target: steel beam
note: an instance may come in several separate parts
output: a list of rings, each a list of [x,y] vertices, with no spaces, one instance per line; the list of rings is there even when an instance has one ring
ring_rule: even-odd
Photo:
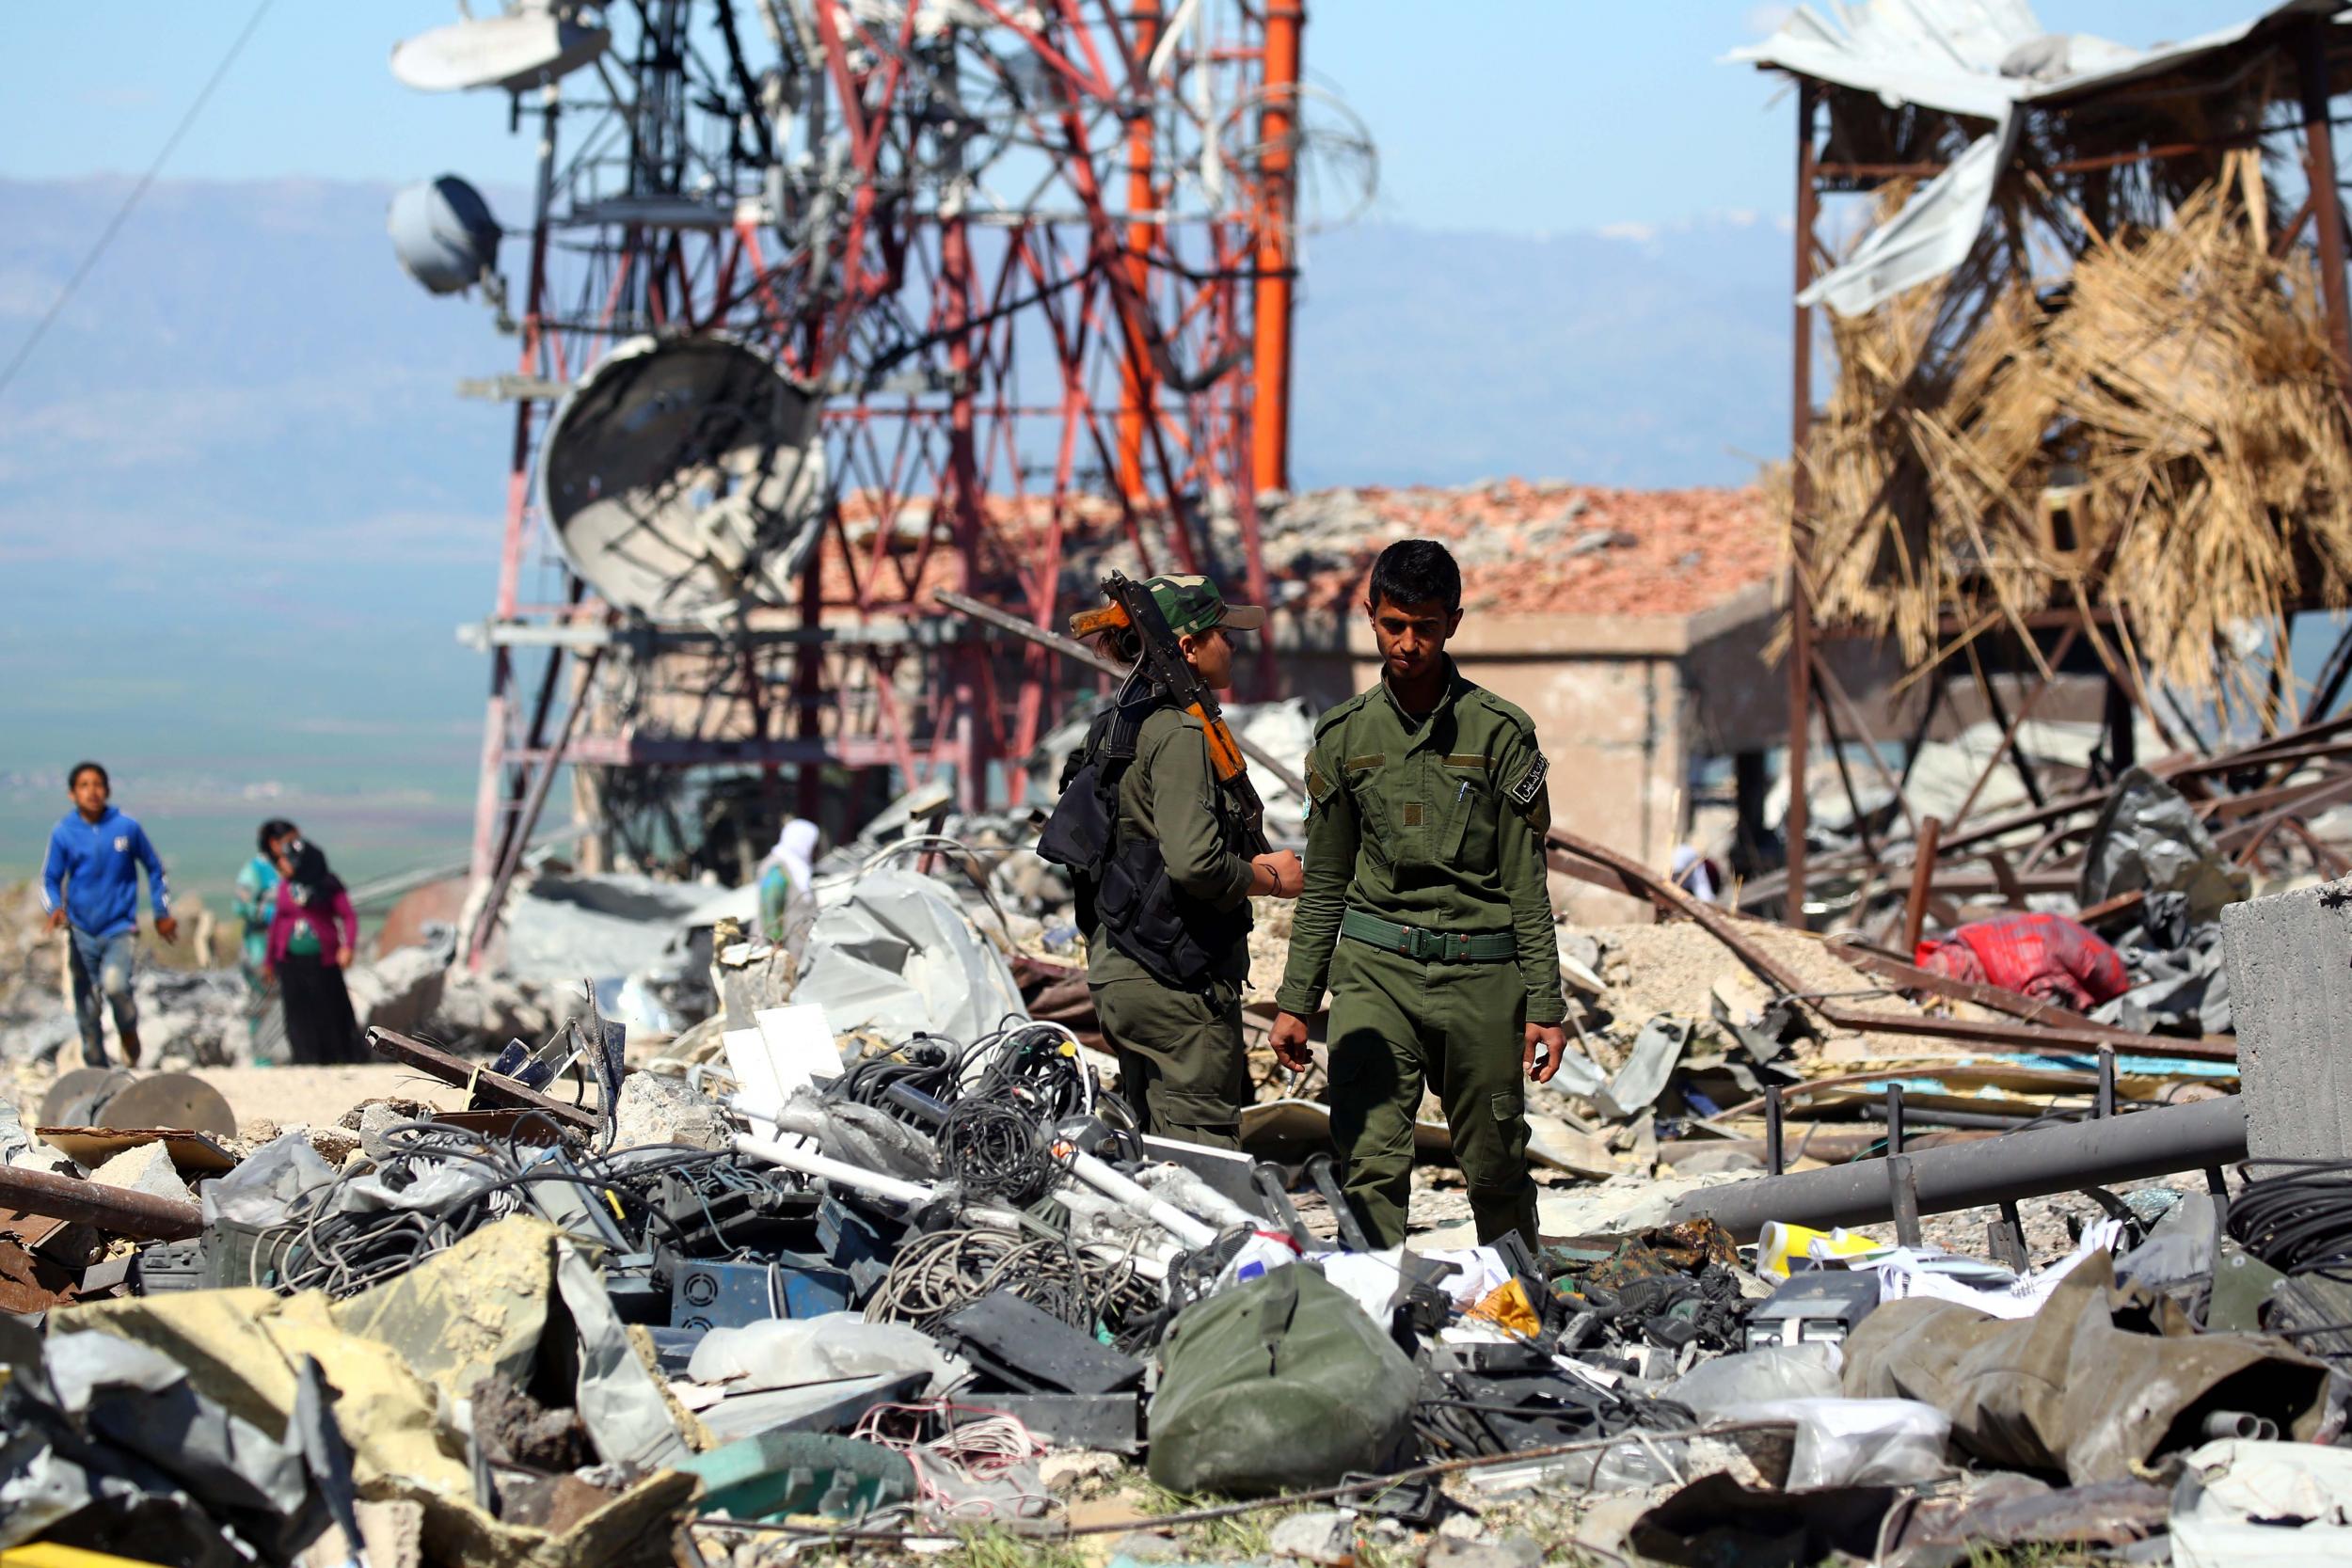
[[[1909,1154],[1920,1214],[1947,1212],[2104,1184],[2237,1163],[2247,1157],[2247,1116],[2241,1097],[2231,1097],[1933,1148],[1915,1146]],[[1740,1241],[1753,1241],[1767,1222],[1777,1221],[1820,1228],[1883,1223],[1895,1212],[1886,1162],[1875,1160],[1722,1186],[1687,1194],[1673,1209],[1670,1224],[1704,1217],[1722,1225]]]
[[[1263,103],[1258,134],[1262,149],[1263,200],[1253,283],[1254,334],[1252,344],[1252,485],[1257,492],[1289,489],[1289,422],[1292,376],[1293,282],[1295,266],[1296,153],[1304,119],[1301,98],[1301,40],[1306,18],[1303,0],[1269,0],[1265,9]]]
[[[2297,51],[2298,82],[2307,140],[2306,172],[2315,223],[2329,345],[2337,369],[2341,389],[2352,392],[2352,300],[2347,300],[2346,250],[2330,119],[2330,87],[2327,55],[2330,21],[2313,15],[2302,29]]]
[[[1788,722],[1785,771],[1789,796],[1784,821],[1787,924],[1802,927],[1805,925],[1807,801],[1806,775],[1811,717],[1809,675],[1813,660],[1813,623],[1806,578],[1812,487],[1807,463],[1812,410],[1812,331],[1810,309],[1798,303],[1793,317],[1791,409],[1791,560],[1788,582],[1789,635],[1786,650]],[[1820,90],[1809,79],[1799,84],[1794,252],[1795,293],[1801,296],[1811,284],[1818,196],[1813,134]]]

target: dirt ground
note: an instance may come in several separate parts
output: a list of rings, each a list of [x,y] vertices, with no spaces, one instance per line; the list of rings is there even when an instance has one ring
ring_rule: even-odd
[[[410,1068],[390,1064],[372,1064],[356,1066],[205,1069],[196,1073],[225,1095],[243,1130],[265,1119],[282,1128],[299,1123],[332,1125],[352,1106],[370,1099],[395,1097],[418,1100],[440,1109],[461,1109],[467,1101],[463,1090],[441,1084]]]
[[[466,1103],[464,1090],[441,1084],[409,1068],[387,1063],[351,1066],[200,1069],[193,1073],[224,1095],[237,1119],[241,1138],[266,1123],[278,1129],[298,1124],[332,1126],[354,1105],[370,1099],[395,1097],[421,1101],[441,1109],[459,1109]],[[29,1126],[54,1074],[44,1069],[20,1070],[13,1092]],[[12,1092],[0,1086],[0,1098]]]

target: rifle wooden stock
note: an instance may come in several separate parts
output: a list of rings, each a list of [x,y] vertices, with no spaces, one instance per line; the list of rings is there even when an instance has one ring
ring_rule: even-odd
[[[1123,629],[1134,624],[1124,605],[1115,603],[1104,608],[1077,613],[1070,619],[1071,636],[1083,639],[1108,631]]]

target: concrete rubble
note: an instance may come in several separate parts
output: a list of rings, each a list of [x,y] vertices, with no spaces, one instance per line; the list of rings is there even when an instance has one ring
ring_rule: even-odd
[[[1847,1226],[1713,1220],[1773,1181],[1899,1146],[1923,1170],[2010,1127],[2117,1109],[2121,1127],[2235,1089],[2234,1063],[2120,1052],[2107,1074],[2072,1047],[1980,1049],[1932,1031],[2002,1011],[1891,983],[1866,951],[1661,898],[1665,923],[1560,931],[1575,1057],[1530,1097],[1543,1246],[1479,1245],[1432,1105],[1406,1251],[1353,1254],[1297,1163],[1321,1135],[1320,1070],[1292,1085],[1262,1056],[1249,1150],[1297,1190],[1278,1206],[1215,1158],[1122,1139],[1112,1069],[1074,1002],[1050,1022],[1030,1008],[1083,976],[1083,942],[1041,940],[1059,911],[1041,897],[1018,927],[1003,907],[1022,850],[882,836],[834,855],[803,948],[771,948],[705,889],[678,889],[602,967],[701,954],[704,1010],[645,1038],[601,1012],[602,984],[542,993],[557,1018],[487,1063],[378,1029],[377,1053],[408,1064],[429,1099],[376,1099],[266,1138],[100,1132],[80,1166],[15,1102],[0,1113],[0,1251],[8,1361],[0,1544],[102,1544],[135,1517],[160,1544],[149,1560],[312,1561],[363,1538],[374,1562],[668,1562],[689,1539],[704,1562],[764,1560],[801,1532],[855,1528],[881,1560],[992,1534],[1036,1551],[1114,1546],[1129,1560],[1355,1562],[1391,1552],[1462,1568],[1613,1554],[1631,1561],[1742,1560],[1802,1524],[1806,1550],[1948,1562],[1974,1543],[2204,1562],[2323,1552],[2347,1526],[2335,1444],[2347,1433],[2352,1292],[2329,1273],[2352,1253],[2352,1185],[2331,1169],[2233,1170],[2216,1201],[2196,1170],[2093,1201],[2054,1187],[1995,1209]],[[2328,889],[2230,908],[2239,1013],[2266,1043],[2248,1094],[2292,1101],[2315,1024],[2290,972],[2340,919]],[[1172,1354],[1308,1278],[1363,1324],[1360,1348],[1287,1340],[1234,1393],[1254,1423],[1199,1446],[1211,1358]],[[445,944],[386,958],[385,1016],[424,1029],[468,986]],[[1304,1391],[1317,1376],[1400,1390],[1391,1426],[1344,1439]],[[1266,1493],[1242,1454],[1281,1444],[1284,1479],[1242,1523],[1196,1521],[1156,1477],[1227,1497]],[[1262,1022],[1289,932],[1271,904],[1253,944],[1252,1017]],[[2306,1153],[2338,1136],[2334,1121],[2255,1113]],[[605,896],[570,878],[542,935]],[[133,1393],[165,1402],[136,1433],[116,1416]]]

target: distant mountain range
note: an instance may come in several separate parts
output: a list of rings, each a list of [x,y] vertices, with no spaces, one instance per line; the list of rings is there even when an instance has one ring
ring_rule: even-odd
[[[1669,230],[1530,237],[1363,225],[1311,240],[1297,328],[1293,451],[1301,486],[1375,483],[1457,483],[1504,474],[1645,488],[1745,483],[1762,459],[1786,454],[1788,430],[1789,236],[1768,222],[1709,220]]]
[[[513,350],[478,302],[430,298],[396,268],[384,230],[389,186],[293,180],[253,183],[163,182],[151,191],[19,377],[0,397],[0,726],[11,738],[10,768],[92,751],[291,779],[310,766],[365,773],[350,784],[469,777],[485,667],[451,632],[488,609],[511,424],[506,409],[454,397],[456,379],[511,368]],[[1787,441],[1788,237],[1768,222],[1715,220],[1661,232],[1520,237],[1365,225],[1311,238],[1299,311],[1294,477],[1301,486],[1462,482],[1510,473],[1640,487],[1740,483]],[[123,181],[0,182],[0,359],[11,354],[121,199]]]

